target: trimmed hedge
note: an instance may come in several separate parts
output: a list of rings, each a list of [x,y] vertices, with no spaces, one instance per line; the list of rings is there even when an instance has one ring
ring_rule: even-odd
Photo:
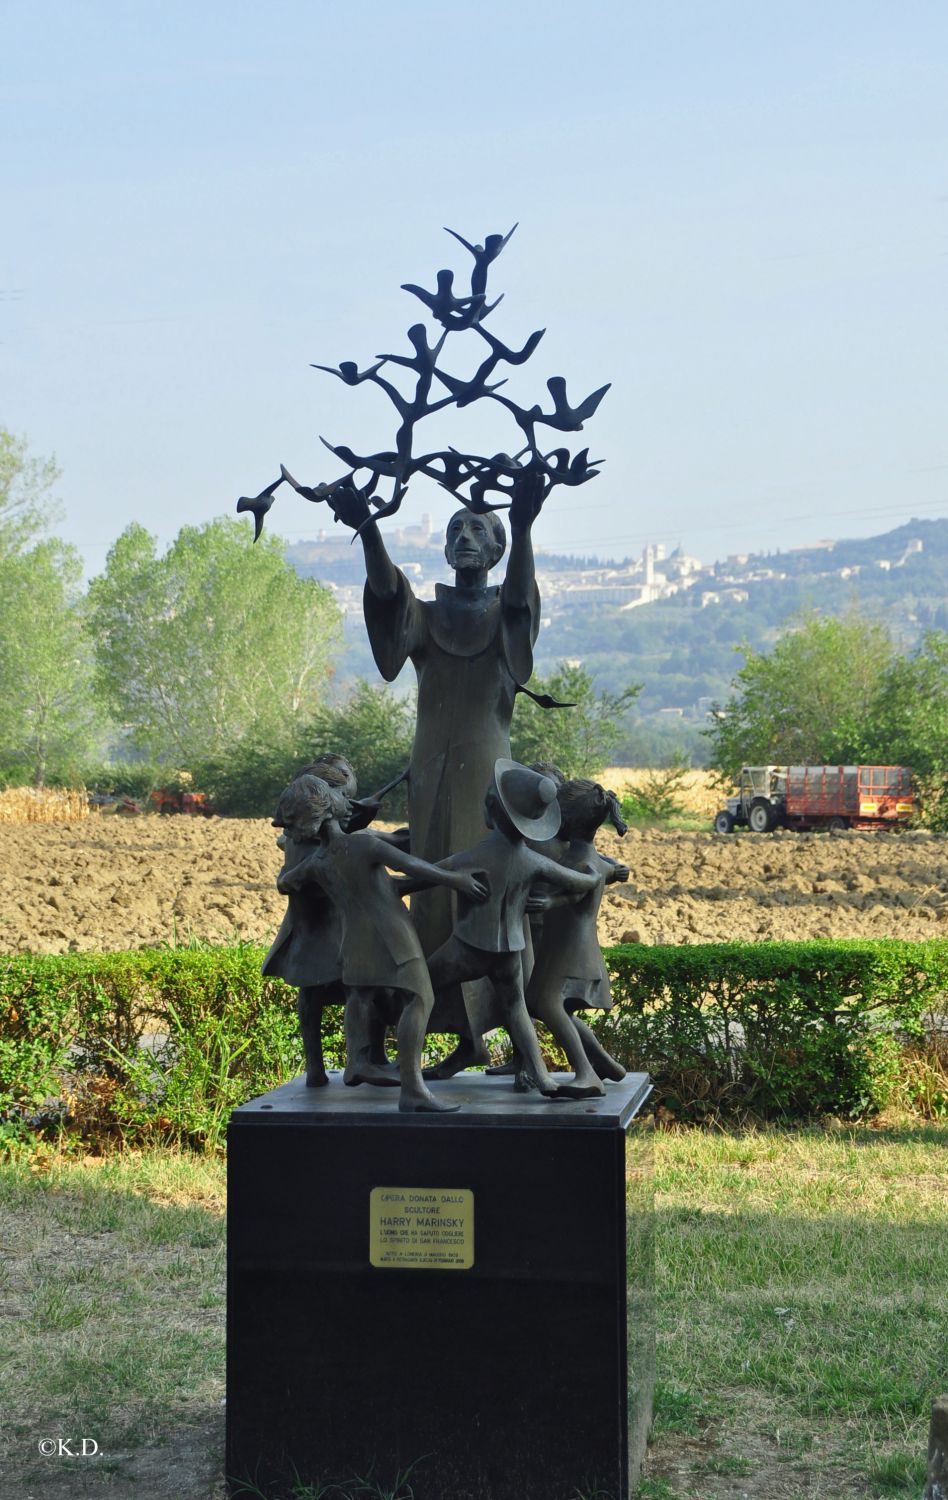
[[[593,1021],[607,1048],[628,1067],[652,1074],[656,1104],[682,1119],[751,1115],[764,1118],[833,1114],[855,1119],[884,1107],[899,1084],[906,1049],[926,1034],[926,1016],[948,1010],[948,942],[826,942],[667,947],[621,946],[606,951],[617,1007]],[[231,1108],[299,1074],[303,1064],[292,988],[260,975],[262,948],[245,946],[0,959],[0,1134],[15,1136],[65,1128],[90,1139],[169,1140],[212,1149],[221,1143]],[[325,1053],[330,1067],[343,1064],[341,1015],[325,1024]],[[441,1038],[432,1038],[432,1054],[441,1053]]]
[[[933,1030],[934,1020],[948,1010],[948,942],[854,941],[667,946],[622,945],[606,951],[617,1006],[593,1023],[604,1044],[626,1067],[651,1073],[658,1102],[679,1119],[703,1119],[713,1116],[800,1117],[829,1114],[852,1119],[874,1113],[890,1102],[903,1074],[904,1054]]]

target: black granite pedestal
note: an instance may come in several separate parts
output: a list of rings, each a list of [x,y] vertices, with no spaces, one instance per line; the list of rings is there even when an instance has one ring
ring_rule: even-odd
[[[383,1489],[410,1466],[414,1500],[626,1500],[639,1468],[651,1414],[654,1353],[651,1134],[639,1113],[650,1091],[646,1075],[631,1075],[595,1101],[553,1102],[514,1092],[510,1078],[468,1074],[434,1088],[462,1108],[456,1115],[399,1115],[396,1089],[345,1088],[337,1074],[323,1090],[291,1083],[236,1110],[228,1136],[227,1476],[233,1486],[251,1479],[265,1495],[286,1495],[294,1482],[340,1484],[371,1475]]]

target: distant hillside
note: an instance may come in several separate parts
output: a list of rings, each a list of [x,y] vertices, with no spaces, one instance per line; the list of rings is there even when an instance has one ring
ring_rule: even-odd
[[[875,537],[827,542],[764,554],[737,554],[707,565],[678,549],[667,558],[662,547],[648,547],[641,558],[616,561],[538,553],[537,565],[544,605],[543,627],[536,647],[536,671],[545,676],[563,659],[580,659],[602,687],[617,691],[635,681],[644,686],[630,720],[630,738],[621,757],[631,764],[654,763],[679,744],[698,761],[705,745],[700,734],[712,699],[723,699],[742,660],[735,649],[743,644],[767,651],[793,616],[806,608],[834,616],[854,606],[885,621],[902,650],[911,650],[926,629],[948,630],[948,520],[915,520]],[[288,558],[302,572],[332,586],[345,612],[349,649],[340,664],[340,679],[375,674],[361,624],[361,594],[365,571],[360,549],[339,528],[314,543],[288,548]],[[390,552],[422,595],[431,598],[435,581],[447,578],[442,536],[426,524],[386,534]]]
[[[792,616],[805,608],[832,615],[853,606],[885,620],[902,649],[910,649],[928,628],[948,630],[948,520],[915,521],[883,535],[770,554],[743,555],[719,561],[703,571],[694,585],[634,609],[603,603],[555,614],[539,641],[541,670],[562,657],[580,657],[606,686],[619,687],[631,679],[645,683],[639,706],[643,712],[681,708],[684,717],[704,717],[707,697],[723,697],[740,662],[733,649],[745,641],[756,650],[767,650]]]

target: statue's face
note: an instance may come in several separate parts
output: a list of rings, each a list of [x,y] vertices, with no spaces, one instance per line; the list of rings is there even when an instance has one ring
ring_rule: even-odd
[[[502,551],[490,521],[487,517],[464,510],[455,514],[448,523],[446,535],[445,556],[450,566],[459,571],[475,570],[489,568],[497,561]]]

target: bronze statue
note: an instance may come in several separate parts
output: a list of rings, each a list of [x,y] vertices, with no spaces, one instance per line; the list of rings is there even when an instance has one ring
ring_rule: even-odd
[[[417,720],[408,781],[409,824],[412,852],[433,862],[477,842],[486,833],[482,798],[497,759],[510,755],[509,731],[516,692],[532,673],[532,647],[539,629],[539,596],[536,588],[530,532],[531,510],[511,510],[512,539],[506,577],[501,587],[488,585],[488,573],[507,548],[504,528],[496,514],[476,515],[462,508],[449,522],[444,556],[455,571],[456,586],[439,585],[433,603],[418,601],[404,574],[391,563],[378,527],[363,505],[344,514],[350,525],[369,519],[361,534],[367,569],[364,603],[366,625],[376,662],[385,680],[392,680],[410,658],[415,668],[418,684]],[[412,911],[425,952],[432,952],[452,931],[452,907],[448,892],[434,889],[413,897]]]
[[[594,414],[609,387],[604,385],[579,402],[570,401],[562,375],[546,380],[552,408],[521,406],[505,393],[502,366],[521,367],[533,355],[544,333],[536,329],[519,348],[508,346],[483,326],[502,298],[487,302],[487,274],[514,231],[475,243],[448,230],[473,258],[469,291],[456,289],[453,271],[438,271],[435,290],[405,283],[440,327],[432,343],[421,323],[408,328],[409,352],[380,354],[362,368],[353,360],[318,367],[354,388],[372,384],[385,393],[398,418],[392,446],[368,455],[322,439],[347,472],[311,486],[298,482],[283,465],[280,478],[237,506],[253,515],[256,540],[280,485],[286,482],[308,501],[323,503],[361,538],[366,568],[364,611],[373,654],[382,676],[392,681],[410,659],[418,679],[417,725],[408,776],[410,859],[389,845],[387,863],[408,874],[420,951],[433,957],[440,985],[438,1029],[459,1031],[459,1050],[434,1076],[449,1076],[463,1062],[484,1059],[480,1032],[497,1006],[528,1071],[547,1093],[552,1090],[524,1004],[524,973],[519,954],[529,951],[524,919],[530,904],[528,872],[575,893],[589,890],[599,877],[557,864],[528,847],[502,788],[522,787],[529,770],[510,763],[510,724],[517,692],[527,692],[540,618],[530,529],[557,485],[579,486],[596,477],[599,461],[563,446],[543,452],[537,429],[577,433]],[[370,984],[353,979],[352,932],[361,930],[356,887],[330,880],[338,838],[357,839],[344,825],[360,813],[352,808],[340,819],[327,813],[312,836],[319,847],[281,874],[284,889],[300,895],[310,880],[330,894],[345,917],[341,949],[351,1070],[358,1052],[360,1075],[383,1082],[384,1050],[368,1041],[373,1005],[361,993],[396,988],[411,996],[403,1012],[404,1054],[415,1067],[417,1017],[431,1009],[417,966],[403,985],[384,981],[381,953]],[[462,504],[447,525],[445,556],[455,573],[455,586],[439,585],[434,602],[420,602],[387,552],[377,523],[398,510],[415,475],[433,480]],[[416,452],[418,425],[437,412],[489,400],[505,410],[519,432],[517,451],[475,454],[452,448]],[[489,917],[471,918],[477,882],[469,856],[489,855],[506,904],[504,933],[486,942]],[[375,904],[380,903],[384,870],[378,837],[366,835],[376,856],[361,844],[357,865]],[[459,375],[446,366],[445,347],[458,334],[478,343],[480,357],[473,374]],[[455,918],[448,874],[455,859],[466,872],[468,903]],[[387,906],[377,906],[382,933],[406,935],[394,913],[395,886],[384,876]],[[334,960],[323,954],[301,989],[330,993]],[[505,581],[490,587],[487,574],[506,551],[507,537],[496,511],[509,509],[510,548]],[[326,923],[314,896],[300,902],[299,933]],[[308,954],[314,945],[291,935],[276,944],[294,976],[297,949]],[[402,1082],[406,1107],[423,1098],[414,1075]],[[519,909],[519,939],[506,918]],[[474,1021],[466,1013],[460,984],[466,987]],[[541,696],[542,707],[566,707]],[[486,818],[482,798],[490,782]]]

